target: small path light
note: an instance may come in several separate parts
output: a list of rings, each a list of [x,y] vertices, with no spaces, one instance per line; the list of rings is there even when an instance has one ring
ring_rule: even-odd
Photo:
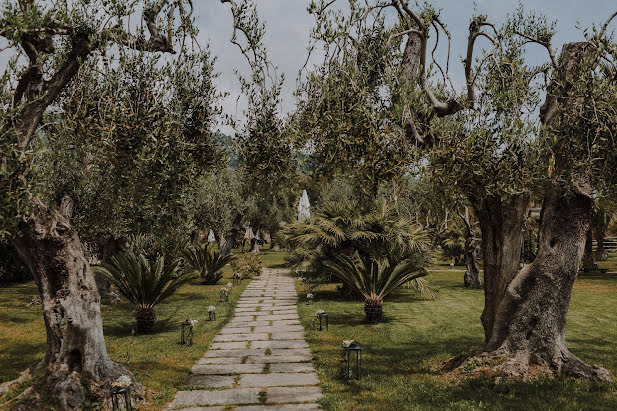
[[[124,375],[119,377],[116,381],[112,383],[112,387],[110,391],[112,403],[112,408],[114,411],[118,410],[132,410],[131,398],[130,391],[131,379],[128,375]],[[121,406],[123,403],[124,407]]]
[[[208,313],[210,322],[211,321],[215,321],[216,319],[216,307],[212,305],[211,304],[208,308]]]
[[[329,315],[324,310],[320,310],[317,312],[317,316],[319,319],[319,331],[326,331],[327,333],[329,326]]]
[[[226,285],[227,290],[228,288],[229,293],[231,293],[233,288],[233,284],[229,282]]]
[[[227,302],[229,297],[229,293],[228,289],[224,287],[220,291],[220,302]]]
[[[181,324],[181,344],[186,345],[193,345],[194,330],[194,326],[197,322],[197,320],[191,320],[187,319],[186,321]]]
[[[307,304],[309,305],[313,304],[314,300],[314,294],[310,293],[309,293],[307,295]]]
[[[238,273],[234,273],[233,276],[233,284],[236,285],[240,285],[241,281],[241,277]]]
[[[342,343],[344,350],[343,357],[344,355],[345,377],[347,379],[353,379],[351,378],[360,379],[361,377],[362,355],[363,348],[353,340],[346,340]],[[355,359],[355,372],[354,372],[352,363],[354,362]]]

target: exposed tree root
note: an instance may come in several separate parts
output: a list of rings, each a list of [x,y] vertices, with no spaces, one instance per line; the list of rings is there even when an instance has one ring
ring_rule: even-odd
[[[525,351],[520,351],[512,353],[502,349],[491,352],[483,352],[473,355],[460,355],[442,364],[442,372],[453,377],[463,378],[467,377],[504,378],[512,380],[528,380],[534,377],[542,376],[550,378],[571,377],[601,383],[614,381],[614,378],[607,369],[587,364],[568,351],[563,351],[549,363]]]

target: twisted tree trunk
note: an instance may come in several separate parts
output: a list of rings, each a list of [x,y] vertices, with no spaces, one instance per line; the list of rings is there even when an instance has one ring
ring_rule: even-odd
[[[125,367],[110,360],[107,353],[104,338],[98,289],[82,245],[67,216],[57,211],[48,209],[40,200],[34,199],[32,214],[21,223],[19,237],[14,238],[12,242],[32,272],[41,297],[47,336],[45,359],[35,368],[47,374],[47,390],[59,402],[63,409],[77,409],[81,407],[87,392],[99,399],[106,400],[113,381],[122,375],[131,375]],[[82,387],[82,377],[90,383],[88,388]],[[141,391],[141,387],[134,382],[134,387]]]
[[[492,335],[485,348],[486,352],[508,358],[505,362],[494,368],[508,375],[521,378],[527,378],[532,371],[555,375],[569,375],[603,381],[613,380],[610,374],[606,369],[588,365],[568,351],[565,339],[565,326],[572,290],[584,249],[592,212],[592,201],[589,196],[581,194],[569,197],[552,194],[545,199],[541,217],[538,254],[534,262],[524,267],[512,280],[496,313]]]

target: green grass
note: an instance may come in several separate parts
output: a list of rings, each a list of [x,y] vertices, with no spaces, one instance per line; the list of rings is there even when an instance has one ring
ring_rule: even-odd
[[[134,307],[129,304],[101,305],[105,338],[109,354],[112,359],[127,366],[137,379],[147,390],[147,403],[139,409],[161,409],[172,400],[176,391],[183,385],[191,367],[205,352],[216,334],[230,318],[236,302],[249,281],[243,281],[241,286],[234,289],[228,303],[218,303],[220,287],[231,280],[231,273],[227,266],[218,285],[206,286],[196,282],[183,287],[165,302],[156,307],[157,317],[154,335],[131,335],[135,327]],[[39,294],[33,282],[0,289],[0,382],[15,379],[21,371],[43,358],[45,345],[45,330],[40,306],[25,307],[26,303]],[[193,347],[180,345],[180,324],[188,318],[197,320]],[[208,321],[208,305],[217,306],[217,322]]]
[[[419,301],[410,290],[402,289],[389,297],[384,306],[386,322],[376,325],[364,324],[363,302],[343,300],[334,290],[334,286],[324,286],[316,289],[314,305],[305,304],[307,288],[298,284],[300,318],[307,331],[307,340],[316,358],[316,365],[324,394],[322,405],[326,410],[407,410],[421,409],[480,410],[539,409],[544,410],[617,409],[617,385],[600,386],[564,379],[554,380],[540,379],[524,383],[503,382],[498,385],[483,379],[449,380],[438,372],[440,363],[462,353],[470,353],[481,348],[484,339],[480,319],[483,304],[483,291],[465,289],[462,285],[463,272],[444,272],[444,266],[435,266],[440,272],[433,271],[427,278],[439,293],[436,301]],[[615,376],[617,369],[617,275],[585,276],[576,282],[568,318],[567,339],[570,350],[584,360],[608,368]],[[341,340],[354,339],[364,347],[364,377],[358,381],[341,380]],[[330,329],[328,333],[315,331],[313,321],[316,309],[323,309],[330,313]]]

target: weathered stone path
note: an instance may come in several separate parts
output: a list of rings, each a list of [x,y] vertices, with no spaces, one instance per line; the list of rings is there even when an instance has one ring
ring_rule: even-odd
[[[226,410],[231,408],[239,411],[278,410],[306,410],[319,408],[316,402],[321,396],[319,381],[312,364],[312,357],[304,337],[304,329],[300,324],[296,306],[297,298],[293,280],[286,271],[265,269],[262,275],[251,282],[242,294],[235,311],[235,316],[230,322],[215,338],[211,348],[192,369],[192,375],[188,378],[186,390],[179,391],[169,409],[198,410]]]

